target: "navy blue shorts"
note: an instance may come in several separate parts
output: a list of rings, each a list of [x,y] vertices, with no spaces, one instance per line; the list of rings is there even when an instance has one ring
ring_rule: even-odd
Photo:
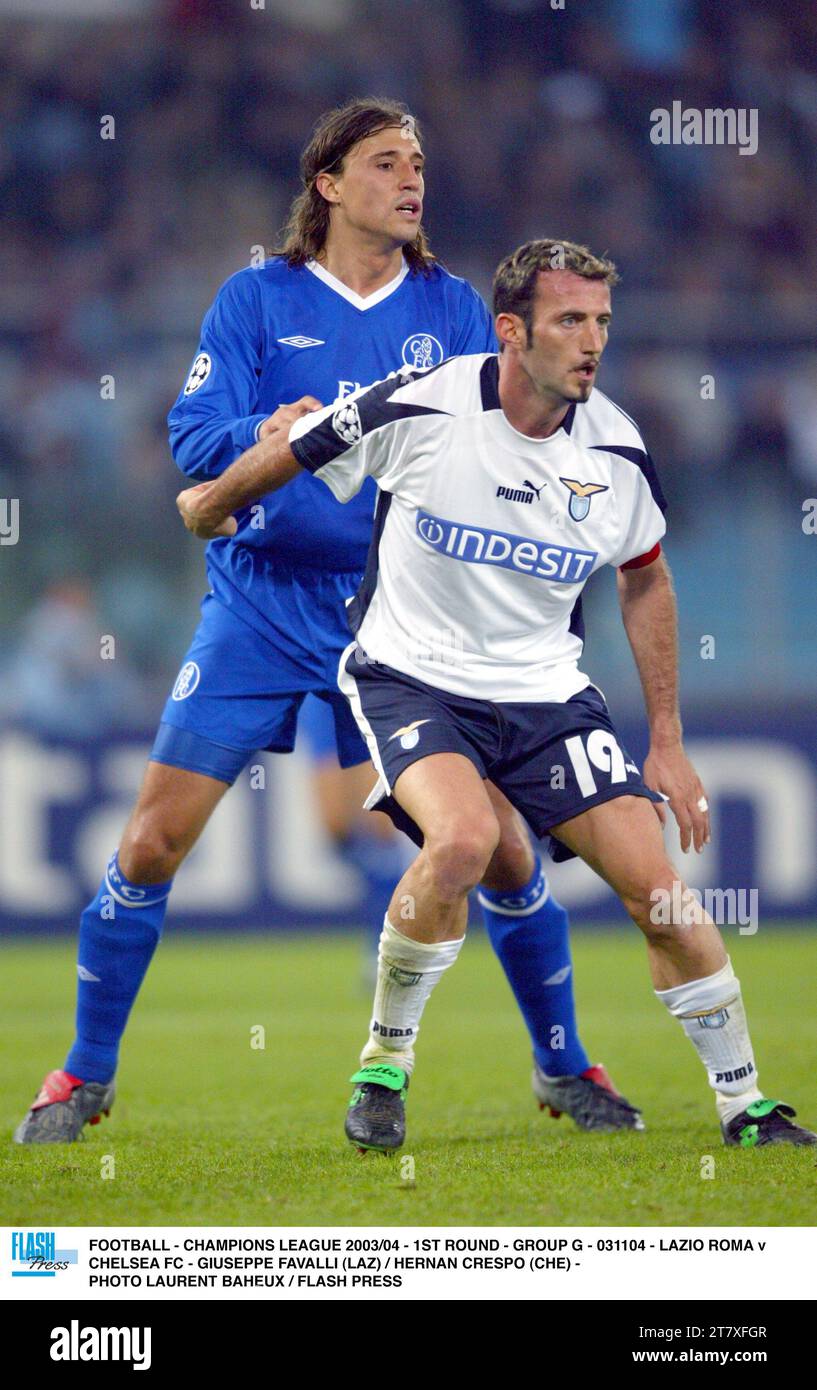
[[[544,839],[551,827],[575,817],[591,807],[623,795],[638,795],[660,804],[665,799],[646,786],[635,763],[619,741],[602,694],[592,684],[564,703],[495,703],[448,693],[371,660],[354,647],[344,664],[341,687],[349,699],[380,776],[379,797],[369,799],[367,807],[384,811],[418,844],[423,844],[420,830],[391,794],[400,774],[421,758],[437,753],[460,753],[472,762],[481,776],[497,786],[524,818],[537,838]],[[562,844],[551,837],[550,853],[556,861],[576,857]]]
[[[310,646],[297,656],[284,651],[210,594],[202,602],[202,618],[165,707],[150,759],[232,783],[253,754],[260,750],[283,753],[293,750],[299,710],[309,692],[326,706],[338,760],[344,768],[368,761],[369,754],[345,698],[337,688],[337,666],[350,637],[342,597],[335,594],[333,586],[315,582],[301,600],[312,624]],[[328,735],[324,725],[324,746]]]

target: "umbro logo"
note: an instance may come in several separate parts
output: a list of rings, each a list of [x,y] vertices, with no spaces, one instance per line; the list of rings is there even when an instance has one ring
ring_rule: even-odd
[[[497,486],[496,497],[510,501],[531,504],[538,499],[541,491],[548,485],[544,483],[537,487],[526,479],[521,488],[502,486]]]
[[[563,984],[567,979],[571,972],[571,964],[558,969],[555,973],[543,980],[543,984],[547,986],[557,986]]]
[[[303,335],[294,335],[287,337],[279,338],[277,342],[290,346],[301,349],[325,344],[325,340],[320,340]]]

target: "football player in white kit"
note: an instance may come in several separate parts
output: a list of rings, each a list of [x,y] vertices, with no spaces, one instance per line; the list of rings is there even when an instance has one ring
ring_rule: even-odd
[[[382,931],[373,1015],[345,1128],[359,1149],[393,1150],[405,1139],[405,1099],[423,1007],[436,983],[456,959],[465,937],[468,892],[480,881],[496,847],[500,829],[484,784],[490,778],[540,837],[549,836],[559,858],[577,854],[609,883],[645,936],[653,988],[697,1049],[715,1096],[724,1142],[749,1147],[780,1142],[814,1144],[817,1136],[792,1123],[793,1108],[761,1094],[740,989],[718,930],[668,860],[660,833],[666,799],[679,824],[683,849],[710,838],[705,789],[683,751],[678,703],[675,599],[661,543],[665,528],[660,487],[645,456],[582,446],[578,404],[589,396],[608,333],[613,264],[569,242],[536,241],[519,248],[496,272],[494,309],[501,353],[450,359],[429,371],[407,370],[297,421],[286,440],[267,440],[251,449],[215,482],[180,494],[179,505],[187,527],[203,537],[232,530],[231,513],[308,469],[345,502],[372,476],[380,490],[367,572],[349,611],[355,638],[340,661],[339,678],[380,776],[368,804],[385,810],[423,846],[396,888]],[[651,735],[644,777],[620,743],[602,695],[581,670],[580,592],[590,575],[607,563],[616,567],[623,620],[640,675]]]

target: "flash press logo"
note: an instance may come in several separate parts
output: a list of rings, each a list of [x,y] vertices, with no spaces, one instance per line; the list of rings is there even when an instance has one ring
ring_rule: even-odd
[[[130,1362],[134,1371],[150,1369],[151,1364],[151,1351],[152,1329],[148,1327],[80,1327],[78,1320],[72,1320],[69,1326],[58,1326],[52,1329],[50,1358],[55,1361],[113,1361]]]
[[[12,1278],[34,1277],[55,1278],[57,1273],[65,1271],[69,1265],[78,1263],[78,1250],[56,1250],[56,1233],[52,1230],[35,1229],[22,1231],[11,1231]]]

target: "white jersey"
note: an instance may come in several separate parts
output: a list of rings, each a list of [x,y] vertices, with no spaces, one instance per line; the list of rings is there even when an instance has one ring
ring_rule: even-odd
[[[349,613],[360,645],[369,658],[448,692],[495,702],[564,702],[590,683],[578,667],[583,641],[579,595],[589,576],[605,564],[618,566],[652,552],[665,532],[660,488],[636,427],[609,399],[594,393],[589,402],[570,409],[563,425],[545,440],[526,437],[512,426],[499,405],[497,355],[452,358],[430,371],[404,371],[297,421],[288,435],[294,456],[344,503],[357,493],[367,475],[376,478],[380,491],[367,572]]]

